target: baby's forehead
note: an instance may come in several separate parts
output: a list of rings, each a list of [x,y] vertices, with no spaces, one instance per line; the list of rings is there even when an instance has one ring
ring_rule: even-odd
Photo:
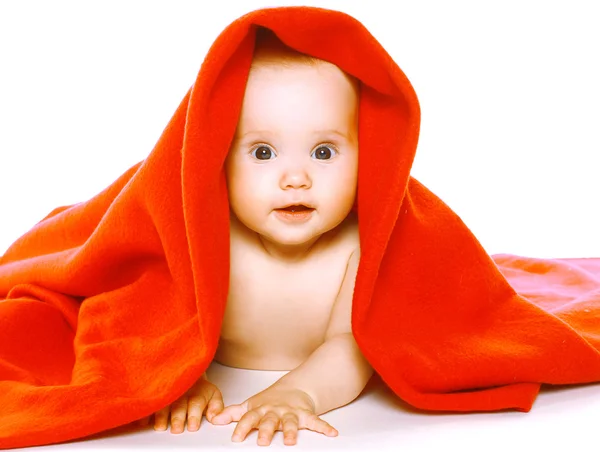
[[[310,86],[314,79],[309,76],[303,79],[303,75],[318,74],[327,78],[327,83],[331,86],[338,86],[342,85],[351,87],[349,95],[358,98],[360,88],[360,84],[359,80],[341,69],[336,65],[327,61],[321,60],[311,57],[310,61],[302,59],[297,59],[291,60],[283,58],[259,58],[253,59],[249,75],[249,83],[258,78],[270,80],[291,79],[299,79],[304,80],[304,85]]]
[[[266,64],[259,64],[253,67],[250,73],[244,96],[243,109],[250,114],[266,115],[271,111],[275,112],[283,110],[287,114],[286,109],[304,110],[305,114],[310,114],[316,120],[322,115],[333,115],[346,116],[358,108],[358,89],[356,81],[333,64],[326,62],[320,62],[315,65],[297,64],[279,64],[270,62]]]

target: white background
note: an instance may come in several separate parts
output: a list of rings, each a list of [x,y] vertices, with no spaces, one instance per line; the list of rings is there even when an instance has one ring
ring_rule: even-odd
[[[490,253],[507,252],[539,257],[600,256],[600,214],[598,210],[600,135],[600,18],[595,1],[375,1],[304,1],[303,4],[343,10],[360,20],[391,54],[415,86],[423,111],[422,133],[413,174],[449,204],[462,217]],[[290,1],[120,1],[46,1],[0,0],[0,252],[55,207],[88,199],[149,153],[193,79],[209,46],[226,25],[243,14],[259,7],[301,4]],[[429,416],[394,408],[395,398],[380,399],[373,393],[325,417],[342,432],[334,441],[302,431],[297,451],[342,447],[346,450],[504,450],[592,450],[597,447],[598,385],[542,393],[532,412]],[[149,431],[48,447],[43,450],[220,449],[254,446],[257,432],[243,445],[229,443],[234,424],[223,428],[203,424],[202,436],[154,434]],[[239,380],[216,369],[213,377],[229,403],[239,403],[272,374],[229,369]],[[280,431],[270,448],[283,448]],[[239,373],[251,373],[256,382]]]
[[[451,206],[460,215],[490,253],[505,252],[540,257],[600,256],[600,214],[598,210],[600,135],[600,14],[594,1],[332,1],[303,1],[303,4],[343,10],[360,20],[390,53],[414,85],[422,105],[422,132],[413,174]],[[139,1],[1,1],[0,8],[0,252],[55,207],[88,199],[149,153],[196,74],[207,49],[226,25],[241,15],[259,7],[301,4],[293,1]]]

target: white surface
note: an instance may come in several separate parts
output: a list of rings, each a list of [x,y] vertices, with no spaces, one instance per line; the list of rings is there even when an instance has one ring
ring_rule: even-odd
[[[322,417],[339,431],[339,436],[332,438],[306,430],[299,431],[298,441],[292,450],[396,451],[413,452],[446,451],[478,452],[485,451],[575,451],[598,450],[598,421],[600,414],[600,385],[545,390],[538,398],[532,411],[528,413],[510,411],[495,413],[461,414],[428,414],[415,411],[395,397],[379,379],[375,377],[360,397],[350,404],[326,414]],[[127,427],[90,439],[52,446],[24,449],[29,451],[52,452],[147,449],[154,450],[198,450],[202,451],[264,449],[256,444],[258,433],[254,429],[243,443],[235,443],[230,440],[236,423],[215,427],[203,418],[199,432],[175,435],[168,432],[155,432],[151,428]],[[225,404],[236,404],[264,389],[281,377],[286,372],[244,370],[231,368],[215,363],[208,369],[208,378],[222,391]],[[270,447],[274,449],[290,448],[283,445],[283,432],[276,432]]]
[[[3,0],[0,7],[0,252],[55,207],[88,199],[149,152],[195,76],[205,52],[222,29],[240,15],[259,7],[304,4],[344,10],[364,23],[408,75],[420,99],[423,113],[422,132],[413,174],[457,211],[490,253],[506,252],[541,257],[600,256],[600,213],[598,208],[600,139],[600,31],[596,1],[375,1],[241,1],[87,2]],[[296,449],[326,449],[427,451],[432,450],[596,450],[600,409],[600,387],[589,386],[542,393],[530,414],[512,412],[465,415],[428,415],[412,412],[380,391],[368,392],[356,402],[323,416],[341,432],[338,438],[325,438],[311,432],[301,432]],[[234,425],[218,427],[205,424],[198,433],[178,435],[148,431],[132,432],[45,448],[56,450],[83,450],[256,448],[256,432],[242,445],[229,442]],[[275,381],[282,374],[212,367],[210,375],[223,391],[226,403],[238,403]],[[284,448],[280,431],[270,447]]]

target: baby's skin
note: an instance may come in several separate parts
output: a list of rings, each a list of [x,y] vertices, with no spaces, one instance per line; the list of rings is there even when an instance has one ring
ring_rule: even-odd
[[[256,50],[249,77],[236,134],[225,163],[230,205],[231,268],[228,299],[215,361],[231,367],[261,370],[290,370],[274,384],[240,404],[224,407],[221,391],[203,375],[183,397],[154,414],[154,429],[167,430],[170,421],[171,433],[183,433],[187,421],[187,431],[198,431],[203,413],[214,426],[238,422],[231,440],[243,442],[252,429],[258,429],[258,445],[270,445],[276,430],[283,431],[285,445],[296,445],[299,428],[335,437],[339,432],[318,416],[352,402],[362,392],[373,372],[354,340],[351,328],[351,305],[360,252],[357,218],[352,209],[356,198],[358,159],[358,84],[333,64],[292,53],[271,39]]]

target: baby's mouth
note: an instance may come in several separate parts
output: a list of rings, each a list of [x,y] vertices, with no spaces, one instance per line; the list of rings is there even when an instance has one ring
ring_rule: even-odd
[[[313,208],[303,205],[292,205],[284,208],[280,208],[275,210],[282,211],[293,213],[307,211],[314,210]]]
[[[275,209],[275,214],[280,220],[285,222],[294,224],[303,223],[309,220],[313,215],[314,208],[305,205],[299,204],[301,205],[291,205],[281,208]]]

